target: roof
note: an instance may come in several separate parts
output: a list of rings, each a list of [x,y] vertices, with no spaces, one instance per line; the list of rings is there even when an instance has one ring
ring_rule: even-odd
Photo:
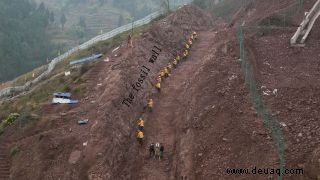
[[[103,56],[103,54],[97,54],[95,55],[91,55],[93,56],[83,58],[78,60],[71,61],[69,64],[71,65],[80,63],[93,60],[97,59]]]
[[[55,96],[71,97],[71,93],[59,92],[52,94]]]

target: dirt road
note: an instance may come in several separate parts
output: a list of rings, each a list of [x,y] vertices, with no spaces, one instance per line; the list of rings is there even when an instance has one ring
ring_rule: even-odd
[[[183,151],[185,147],[180,147],[181,140],[179,136],[182,126],[186,121],[188,114],[189,116],[188,109],[192,108],[190,103],[192,95],[190,89],[192,85],[191,82],[191,77],[198,72],[203,62],[202,60],[208,48],[210,42],[214,37],[213,32],[199,32],[198,38],[191,48],[188,58],[179,63],[176,69],[172,69],[170,73],[170,77],[166,78],[162,84],[161,92],[155,99],[154,97],[155,105],[153,112],[144,114],[146,121],[146,149],[142,155],[145,158],[139,174],[141,179],[175,179],[179,176],[188,176],[188,172],[191,170],[192,158],[190,154],[184,158],[184,166],[178,165],[183,168],[177,168],[178,157],[176,156],[180,154],[179,149]],[[165,146],[164,159],[160,160],[161,161],[148,157],[147,146],[153,142],[160,142]],[[192,143],[192,138],[188,140]],[[194,136],[187,135],[191,138]]]

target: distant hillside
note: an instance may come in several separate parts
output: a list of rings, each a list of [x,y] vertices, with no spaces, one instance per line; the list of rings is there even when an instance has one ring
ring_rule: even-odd
[[[45,63],[47,58],[53,57],[55,53],[52,49],[55,49],[46,35],[46,31],[50,23],[50,11],[44,6],[38,6],[29,2],[28,0],[4,0],[0,2],[0,78],[0,82],[13,78],[23,73],[25,73]]]
[[[125,0],[54,0],[56,1],[48,0],[34,0],[39,4],[42,2],[51,9],[52,9],[55,15],[55,20],[56,24],[60,24],[60,18],[64,13],[66,17],[65,30],[70,36],[75,35],[76,27],[79,23],[81,17],[84,21],[86,26],[86,30],[85,37],[92,37],[101,33],[107,32],[121,25],[131,22],[132,18],[135,19],[139,19],[154,11],[159,10],[161,4],[157,3],[153,3],[156,1],[148,0],[133,0],[129,1]],[[59,35],[54,37],[61,36]]]
[[[49,60],[73,47],[78,45],[99,34],[107,32],[120,26],[141,18],[155,11],[159,10],[163,3],[155,3],[155,0],[133,0],[129,1],[125,0],[30,0],[5,0],[0,2],[0,61],[2,64],[0,68],[0,83],[4,81],[12,79],[37,67],[44,64],[48,57]],[[62,16],[65,16],[65,24],[62,26]]]

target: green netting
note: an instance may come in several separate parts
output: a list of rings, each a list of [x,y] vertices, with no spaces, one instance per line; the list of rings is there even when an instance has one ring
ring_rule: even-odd
[[[256,87],[256,83],[252,69],[250,63],[247,59],[245,54],[244,41],[244,36],[242,28],[242,26],[238,25],[237,30],[237,36],[240,46],[240,51],[241,67],[245,77],[245,83],[249,91],[252,102],[253,105],[259,117],[263,119],[264,126],[269,135],[271,136],[274,141],[276,146],[280,164],[279,168],[280,170],[280,174],[279,179],[281,180],[283,178],[284,172],[285,163],[284,152],[284,141],[280,125],[275,117],[276,116],[273,116],[271,112],[265,105],[262,98],[259,93]]]

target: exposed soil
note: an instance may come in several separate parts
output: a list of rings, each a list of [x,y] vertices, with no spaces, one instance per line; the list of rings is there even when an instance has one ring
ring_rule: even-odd
[[[279,168],[279,162],[275,145],[263,126],[263,122],[257,115],[252,106],[249,93],[245,85],[239,61],[239,46],[237,42],[235,29],[195,7],[186,6],[153,25],[138,37],[134,37],[134,48],[120,47],[117,57],[110,57],[110,62],[100,61],[85,74],[87,93],[76,106],[58,106],[44,105],[42,119],[21,133],[17,124],[8,128],[0,138],[0,179],[7,179],[10,164],[10,179],[15,180],[87,180],[132,179],[157,180],[174,179],[190,180],[195,179],[277,179],[277,175],[254,175],[250,174],[234,175],[227,174],[227,168]],[[248,56],[253,65],[258,87],[263,95],[262,85],[271,91],[277,88],[277,94],[264,95],[264,100],[275,114],[279,122],[285,123],[283,130],[286,147],[286,168],[304,168],[304,175],[285,175],[285,179],[316,179],[319,175],[319,145],[320,139],[319,108],[320,102],[319,83],[319,58],[320,24],[318,20],[305,47],[299,49],[289,47],[289,40],[295,31],[294,27],[278,30],[261,37],[250,37],[250,28],[245,27],[246,40],[245,45]],[[191,48],[189,57],[170,72],[170,76],[164,80],[160,94],[153,87],[157,72],[173,58],[176,53],[181,51],[184,43],[193,30],[198,31],[198,38]],[[162,142],[165,148],[164,157],[161,161],[149,157],[148,146],[152,142]],[[136,121],[140,116],[146,120],[145,129],[145,141],[141,147],[136,141]],[[151,69],[141,88],[138,92],[133,91],[131,84],[135,83],[140,76],[140,68],[145,65]],[[11,145],[6,152],[16,145],[20,151],[12,158],[3,156],[6,150],[1,147],[6,140]],[[265,1],[253,2],[246,10],[261,12],[269,3]],[[161,48],[161,52],[154,64],[148,62],[155,45]],[[155,106],[152,113],[143,108],[149,98],[153,98]],[[132,91],[134,98],[130,108],[121,103],[124,98],[128,97]],[[81,119],[89,119],[89,124],[81,126],[76,123]],[[265,19],[273,14],[269,12],[260,16]],[[109,55],[110,50],[106,49],[104,53]],[[7,159],[9,163],[3,163],[2,159]],[[308,1],[306,7],[313,3]],[[250,18],[249,22],[258,20]]]

